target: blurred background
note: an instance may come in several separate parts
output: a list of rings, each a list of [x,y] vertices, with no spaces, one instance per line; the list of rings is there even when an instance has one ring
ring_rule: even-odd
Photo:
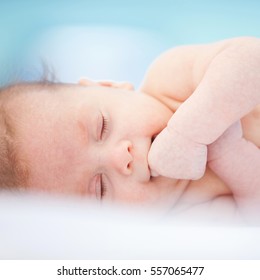
[[[76,82],[80,77],[85,76],[94,79],[128,80],[138,86],[142,79],[146,69],[156,56],[163,51],[174,46],[185,44],[205,43],[237,36],[260,36],[260,2],[256,0],[205,1],[201,0],[142,0],[121,1],[115,0],[84,0],[78,1],[54,0],[36,1],[0,0],[0,66],[0,84],[4,84],[19,79],[32,80],[41,78],[42,71],[45,66],[52,70],[60,81],[71,82]]]

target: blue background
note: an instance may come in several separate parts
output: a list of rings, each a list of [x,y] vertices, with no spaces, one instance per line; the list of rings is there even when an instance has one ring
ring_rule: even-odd
[[[76,80],[78,76],[87,76],[94,79],[110,79],[129,80],[138,85],[148,65],[160,52],[180,44],[205,43],[237,36],[253,36],[260,37],[260,1],[225,1],[221,0],[215,1],[178,0],[144,1],[139,0],[125,1],[103,1],[99,0],[71,1],[15,1],[9,0],[0,2],[0,63],[1,67],[0,76],[1,84],[16,78],[29,79],[35,79],[40,71],[42,60],[51,66],[60,79],[70,82]]]

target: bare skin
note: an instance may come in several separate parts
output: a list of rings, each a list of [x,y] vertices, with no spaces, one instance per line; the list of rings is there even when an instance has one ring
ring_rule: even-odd
[[[204,77],[210,66],[212,76],[219,76],[218,68],[210,65],[210,64],[216,57],[221,55],[227,48],[233,48],[232,55],[236,55],[235,51],[238,50],[238,56],[241,64],[240,45],[252,52],[251,41],[253,42],[253,51],[255,45],[258,46],[259,42],[255,39],[241,38],[219,42],[214,44],[197,46],[186,46],[173,49],[161,55],[151,66],[141,87],[141,90],[156,97],[160,100],[175,112],[183,102],[192,95],[195,90],[200,84]],[[215,169],[219,174],[224,173],[223,177],[228,184],[226,191],[221,190],[221,180],[213,175],[208,168],[202,180],[196,181],[191,181],[188,188],[179,202],[181,205],[186,204],[186,198],[199,181],[201,189],[205,185],[206,193],[211,194],[210,205],[220,205],[220,210],[225,205],[230,205],[232,209],[233,195],[238,193],[238,185],[236,180],[231,180],[227,177],[237,176],[244,173],[243,160],[244,154],[241,153],[240,165],[237,166],[241,173],[235,174],[227,174],[227,171],[220,168]],[[249,140],[258,147],[260,146],[260,105],[257,105],[255,108],[241,119],[243,130],[243,135],[245,139]],[[256,104],[259,97],[257,91],[258,85],[254,82],[246,84],[246,91],[253,96],[248,98],[256,98]],[[254,191],[254,195],[247,198],[247,204],[252,204],[251,202],[255,199],[255,195],[260,191]],[[249,190],[248,183],[253,181],[246,177],[245,184],[240,187]],[[259,160],[256,152],[253,152],[256,159],[251,159],[256,165]],[[230,157],[230,165],[234,165],[234,161],[238,161],[236,152],[233,161]],[[258,76],[258,66],[254,71],[254,66],[251,71],[256,72],[256,81]],[[227,76],[219,81],[225,86]],[[254,169],[250,174],[245,172],[255,180]],[[219,195],[216,195],[212,189],[219,189]],[[221,84],[218,91],[222,93],[223,89]],[[230,72],[230,80],[233,79],[234,74]],[[227,97],[236,85],[227,92]],[[249,63],[245,55],[245,66]],[[196,122],[196,116],[191,120]],[[238,110],[242,110],[241,106],[238,106]],[[192,202],[196,196],[192,195]],[[206,136],[200,135],[204,138],[208,136],[206,132]],[[212,87],[218,88],[217,84]],[[210,89],[208,94],[212,94]],[[238,90],[238,99],[240,94]],[[247,165],[253,163],[244,163]],[[172,169],[169,168],[170,174]],[[214,124],[214,120],[210,122]],[[210,166],[214,168],[214,164]],[[230,58],[227,55],[226,59]],[[238,111],[237,115],[241,114]],[[168,163],[165,168],[168,168]]]
[[[169,51],[158,58],[149,69],[138,93],[134,92],[130,84],[105,82],[98,83],[87,80],[81,80],[79,85],[61,86],[58,92],[35,92],[22,95],[9,105],[17,120],[17,133],[19,141],[21,156],[28,164],[30,168],[30,176],[27,188],[69,194],[82,195],[90,198],[148,206],[157,206],[165,212],[173,209],[178,213],[194,214],[209,213],[213,216],[221,212],[227,220],[232,220],[236,214],[236,206],[231,189],[208,167],[203,177],[198,180],[181,180],[168,178],[161,176],[152,179],[147,157],[153,139],[166,125],[171,116],[187,98],[191,95],[200,82],[210,62],[216,54],[235,41],[230,40],[206,46],[181,47]],[[257,106],[254,110],[241,119],[245,138],[260,146],[260,106]]]

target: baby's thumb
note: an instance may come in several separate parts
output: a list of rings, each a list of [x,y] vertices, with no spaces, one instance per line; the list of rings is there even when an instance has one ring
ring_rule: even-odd
[[[151,153],[151,149],[148,155],[148,164],[150,172],[150,174],[152,177],[156,177],[160,175],[159,174],[156,170],[156,166],[153,164],[158,161],[156,159],[154,156],[154,152],[152,155]]]
[[[161,133],[157,135],[157,136],[152,143],[152,144],[148,153],[148,162],[151,176],[154,177],[162,176],[163,174],[160,172],[165,170],[167,164],[166,160],[165,153],[167,153],[167,145],[164,144],[167,143],[167,137],[168,137],[166,129],[163,129]]]
[[[157,162],[158,164],[158,154],[156,153],[156,149],[154,149],[153,144],[148,154],[148,159],[147,157],[149,169],[150,170],[150,174],[152,177],[156,177],[160,175],[159,174],[156,170],[157,163],[156,165]]]
[[[154,177],[158,177],[159,175],[156,171],[152,170],[150,170],[151,176]]]

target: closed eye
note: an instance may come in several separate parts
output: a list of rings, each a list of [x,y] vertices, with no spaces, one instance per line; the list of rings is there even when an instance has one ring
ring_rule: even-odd
[[[103,174],[99,174],[96,176],[98,176],[96,181],[95,190],[96,196],[98,200],[102,200],[105,196],[107,192],[108,188],[108,186],[105,181],[104,179],[104,175]]]
[[[108,120],[102,113],[102,122],[100,134],[100,138],[102,141],[104,137],[108,131],[108,123],[109,125]]]
[[[103,199],[106,194],[107,190],[107,186],[104,180],[103,175],[101,175],[101,199]]]

